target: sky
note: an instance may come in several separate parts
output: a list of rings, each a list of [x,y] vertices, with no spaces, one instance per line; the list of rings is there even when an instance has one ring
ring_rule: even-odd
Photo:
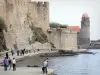
[[[100,20],[99,22],[100,16],[99,18],[100,14],[100,8],[99,10],[100,4],[100,0],[49,0],[49,3],[50,1],[50,22],[57,22],[63,24],[67,24],[72,26],[76,25],[81,26],[81,18],[84,13],[88,13],[88,14],[90,18],[90,36],[91,40],[95,40],[100,39],[100,35],[99,31],[100,27]],[[38,1],[42,1],[44,0],[40,0]],[[45,0],[47,1],[48,1],[48,0]]]

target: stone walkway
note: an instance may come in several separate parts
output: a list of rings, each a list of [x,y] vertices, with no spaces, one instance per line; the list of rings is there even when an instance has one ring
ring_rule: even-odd
[[[30,68],[26,67],[19,67],[21,68],[18,67],[16,71],[9,70],[5,72],[3,67],[0,67],[0,72],[1,74],[0,75],[43,75],[41,68],[31,68],[29,67]],[[25,56],[17,56],[16,54],[12,57],[13,56],[10,56],[11,60],[13,57],[16,58],[16,60],[18,60],[24,58],[28,56],[34,56],[41,53],[48,53],[52,52],[51,53],[56,51],[50,51],[46,50],[44,51],[39,51],[38,53],[38,51],[34,53],[34,52],[29,53],[24,55]],[[54,70],[50,69],[48,69],[48,74],[46,75],[54,75]],[[0,62],[1,64],[4,59],[4,57],[0,57]],[[45,74],[44,73],[44,75],[45,75]]]
[[[9,56],[12,60],[13,58],[13,57],[17,60],[22,59],[20,58],[24,58],[28,56],[32,56],[42,53],[51,53],[49,52],[53,53],[51,52],[57,52],[55,51],[43,50],[39,51],[38,53],[38,51],[34,53],[33,51],[30,53],[26,54],[23,56],[17,56],[16,54],[13,56]],[[0,57],[0,63],[2,63],[4,59],[4,57]]]
[[[25,67],[21,68],[17,68],[16,71],[8,70],[9,71],[4,71],[4,68],[2,67],[0,67],[0,75],[45,75],[47,74],[43,74],[41,68],[29,68]],[[54,70],[50,69],[48,69],[48,74],[46,75],[54,75]]]

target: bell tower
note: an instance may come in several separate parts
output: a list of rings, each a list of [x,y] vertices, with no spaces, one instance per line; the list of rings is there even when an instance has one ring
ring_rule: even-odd
[[[84,48],[88,48],[90,44],[90,20],[88,19],[90,19],[87,13],[84,13],[82,16],[81,25],[80,38],[80,45]]]

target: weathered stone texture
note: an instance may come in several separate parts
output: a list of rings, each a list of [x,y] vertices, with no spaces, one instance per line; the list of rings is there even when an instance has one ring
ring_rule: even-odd
[[[81,30],[78,36],[79,38],[78,39],[79,43],[77,44],[79,44],[81,48],[88,48],[90,44],[90,24],[89,17],[87,13],[85,13],[84,15],[83,13],[81,24]]]
[[[53,43],[57,49],[67,49],[65,50],[72,49],[77,49],[77,33],[73,31],[66,29],[68,28],[62,29],[53,29],[51,34],[48,34],[47,35],[47,31],[49,28],[49,3],[47,2],[34,2],[36,1],[31,2],[31,0],[0,0],[0,10],[3,10],[0,12],[0,16],[5,20],[7,27],[7,32],[4,31],[4,36],[6,41],[6,45],[8,49],[15,49],[15,47],[16,45],[16,48],[21,49],[29,49],[36,48],[34,49],[41,48],[51,48],[52,45],[53,47]],[[48,37],[48,42],[43,44],[38,42],[37,42],[31,44],[29,43],[29,39],[32,40],[32,36],[34,35],[30,27],[32,26],[32,25],[36,27],[40,27],[43,31]]]
[[[70,50],[74,50],[72,49],[76,50],[77,48],[77,32],[75,31],[70,30],[66,28],[58,29],[54,28],[53,27],[52,32],[50,35],[49,39],[51,42],[52,43],[53,43],[56,48],[59,49]]]
[[[5,37],[6,41],[6,46],[7,44],[8,49],[14,48],[15,43],[16,44],[18,48],[19,49],[28,47],[29,49],[30,47],[29,43],[28,38],[31,38],[33,34],[32,33],[31,29],[30,29],[29,25],[32,23],[36,26],[42,28],[46,33],[46,31],[49,27],[49,16],[48,18],[49,12],[48,14],[49,7],[48,2],[31,2],[31,0],[0,0],[0,11],[1,9],[0,15],[4,20],[5,18],[5,21],[7,25],[7,32],[4,32]],[[46,15],[45,21],[44,18],[45,16],[43,15]],[[29,22],[28,24],[28,20],[29,18]]]

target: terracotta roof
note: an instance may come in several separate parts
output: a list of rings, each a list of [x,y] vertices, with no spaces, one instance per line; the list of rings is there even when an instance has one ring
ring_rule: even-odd
[[[80,27],[78,26],[69,26],[69,29],[74,30],[78,32],[80,32]]]

